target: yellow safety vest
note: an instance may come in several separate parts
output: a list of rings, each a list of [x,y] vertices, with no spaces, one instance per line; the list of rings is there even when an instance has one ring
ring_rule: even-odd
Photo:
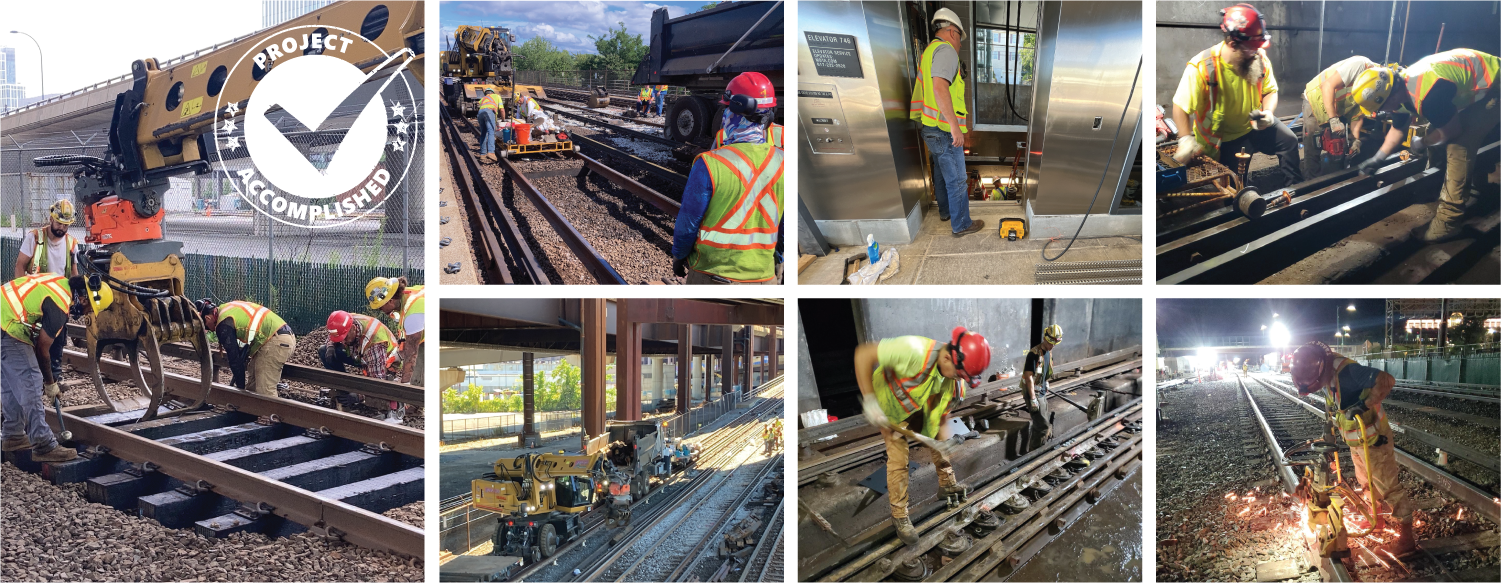
[[[364,354],[368,347],[384,343],[386,347],[384,361],[384,365],[388,368],[401,361],[398,342],[390,330],[380,321],[374,317],[358,314],[351,314],[353,322],[353,327],[350,333],[357,340],[350,350],[356,358],[363,359]]]
[[[1381,407],[1377,410],[1369,410],[1359,416],[1360,422],[1339,410],[1342,399],[1340,395],[1339,374],[1344,368],[1355,362],[1347,358],[1337,355],[1339,363],[1335,369],[1330,386],[1325,389],[1325,397],[1326,411],[1335,416],[1335,422],[1347,443],[1354,447],[1362,445],[1371,446],[1377,441],[1379,427],[1388,425],[1385,408]],[[1359,398],[1363,400],[1369,397],[1370,387],[1361,390]],[[1364,433],[1361,432],[1361,422],[1364,422]]]
[[[404,325],[409,314],[420,313],[425,313],[425,301],[424,297],[425,293],[424,286],[420,285],[416,286],[407,286],[404,291],[405,296],[402,302],[402,306],[400,310],[400,316],[402,324],[402,339],[405,340],[405,336]]]
[[[238,341],[249,346],[248,353],[254,355],[282,326],[286,325],[285,321],[268,308],[252,302],[244,301],[232,301],[220,306],[218,312],[220,321],[228,319],[234,324]]]
[[[937,368],[939,355],[944,345],[933,339],[919,336],[905,336],[881,342],[899,342],[903,349],[923,355],[923,365],[919,372],[910,377],[901,377],[884,365],[878,366],[873,375],[874,392],[884,415],[893,422],[900,423],[919,411],[923,411],[924,421],[920,434],[930,437],[936,437],[941,427],[942,416],[947,412],[951,399],[964,399],[964,385],[955,380],[942,377]],[[933,396],[938,396],[938,403],[932,408],[926,407]]]
[[[1226,117],[1227,103],[1231,103],[1248,112],[1261,108],[1267,79],[1272,78],[1273,73],[1270,61],[1264,50],[1259,50],[1256,57],[1263,69],[1262,74],[1255,84],[1253,91],[1245,91],[1253,88],[1248,81],[1229,71],[1223,66],[1220,57],[1222,43],[1198,53],[1187,65],[1196,70],[1196,92],[1200,95],[1207,95],[1209,100],[1198,100],[1197,106],[1189,114],[1194,135],[1209,157],[1216,159],[1219,155],[1219,146],[1223,141],[1236,139],[1249,132],[1249,127],[1226,132],[1222,126]],[[1236,80],[1233,89],[1228,96],[1224,90],[1224,79]]]
[[[775,250],[783,204],[783,151],[766,144],[733,144],[699,154],[710,174],[713,192],[687,265],[696,271],[716,275],[738,282],[764,282],[775,278]]]
[[[72,295],[68,288],[66,278],[55,274],[24,275],[0,286],[0,295],[3,295],[3,303],[0,303],[0,326],[7,335],[31,346],[42,316],[42,307],[45,300],[51,298],[58,307],[66,312],[71,308]]]
[[[503,101],[499,96],[493,93],[485,95],[480,101],[479,109],[490,109],[494,111],[498,114],[503,110]]]
[[[948,121],[942,118],[942,113],[934,93],[931,72],[933,58],[939,45],[945,41],[933,40],[923,52],[917,78],[912,94],[909,110],[909,119],[920,120],[924,126],[937,127],[945,131],[951,131]],[[967,105],[965,101],[965,86],[962,69],[956,73],[954,81],[949,85],[949,95],[962,132],[968,133],[967,112]]]
[[[767,142],[778,148],[783,148],[783,126],[772,122],[768,127],[767,132]],[[725,136],[725,132],[724,128],[720,128],[716,133],[713,149],[717,149],[724,146]]]
[[[1458,86],[1453,101],[1457,112],[1466,108],[1478,101],[1494,86],[1501,82],[1498,78],[1501,73],[1501,64],[1496,56],[1469,49],[1454,49],[1425,57],[1405,70],[1407,88],[1419,115],[1425,115],[1421,109],[1423,101],[1438,79],[1448,80]]]
[[[46,245],[47,238],[43,231],[47,227],[40,227],[31,231],[35,242],[35,249],[27,272],[33,274],[46,273],[50,271],[48,263]],[[69,234],[64,234],[64,241],[67,251],[67,257],[63,270],[55,272],[65,276],[71,273],[74,265],[74,258],[78,241]]]
[[[1326,70],[1309,81],[1305,87],[1304,97],[1309,101],[1311,111],[1318,125],[1329,124],[1329,118],[1323,101],[1322,88],[1322,81],[1325,75],[1335,73]],[[1352,94],[1353,85],[1347,85],[1335,91],[1334,96],[1336,101],[1335,110],[1338,115],[1352,120],[1362,115],[1361,111]],[[1378,66],[1371,62],[1366,69]]]
[[[648,86],[644,86],[639,90],[638,97],[639,100],[648,100],[652,98],[652,89]]]

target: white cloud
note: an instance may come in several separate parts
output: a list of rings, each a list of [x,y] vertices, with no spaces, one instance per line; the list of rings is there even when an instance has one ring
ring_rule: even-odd
[[[526,36],[539,36],[558,44],[575,44],[579,42],[579,38],[575,35],[571,33],[561,32],[557,31],[553,26],[546,24],[532,24],[528,23],[516,28],[515,32],[519,37]]]
[[[655,9],[667,6],[669,17],[678,17],[687,12],[683,7],[654,3],[626,1],[560,1],[532,2],[445,2],[440,5],[440,19],[446,27],[466,23],[509,26],[517,35],[520,42],[539,35],[570,51],[594,53],[593,41],[587,37],[604,35],[608,29],[624,23],[628,33],[641,35],[643,42],[649,42],[651,16]]]

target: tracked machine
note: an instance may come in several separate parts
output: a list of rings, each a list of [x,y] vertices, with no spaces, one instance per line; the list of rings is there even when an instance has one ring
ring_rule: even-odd
[[[554,555],[559,547],[579,537],[583,532],[582,516],[593,509],[602,508],[607,514],[607,525],[612,526],[629,524],[632,483],[624,473],[613,466],[602,450],[584,455],[532,454],[496,460],[493,472],[471,482],[474,508],[500,514],[494,536],[492,554],[521,557],[525,563],[536,563]]]
[[[493,89],[510,103],[514,100],[514,69],[511,45],[516,39],[507,28],[461,25],[456,29],[450,50],[441,51],[440,60],[444,81],[443,94],[451,113],[467,117],[474,115],[486,88]]]
[[[171,177],[212,172],[210,153],[216,124],[239,116],[215,109],[216,100],[243,106],[267,70],[260,67],[234,67],[240,58],[265,40],[254,34],[215,51],[162,68],[154,58],[134,61],[131,87],[117,95],[109,133],[109,153],[103,158],[79,155],[42,156],[33,161],[40,167],[74,167],[76,201],[84,216],[87,235],[75,261],[85,276],[97,275],[113,288],[116,299],[106,311],[85,318],[90,373],[101,400],[115,411],[145,409],[140,421],[180,415],[205,406],[215,372],[204,323],[186,295],[186,272],[181,243],[165,240],[162,225],[166,213],[163,202]],[[423,46],[423,17],[421,3],[339,2],[279,26],[336,26],[358,32],[386,53],[410,52],[412,73],[421,81]],[[160,345],[175,342],[190,343],[198,356],[201,378],[197,394],[180,398],[167,392]],[[143,398],[115,401],[105,389],[98,362],[107,351],[125,353]],[[359,68],[368,72],[390,58],[362,42],[346,51]],[[144,352],[149,371],[139,361]]]

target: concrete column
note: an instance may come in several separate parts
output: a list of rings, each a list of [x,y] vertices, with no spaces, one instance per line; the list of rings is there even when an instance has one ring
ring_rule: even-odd
[[[535,427],[535,384],[534,353],[524,352],[522,356],[523,396],[523,427],[519,442],[522,447],[535,447],[541,436]]]
[[[665,358],[661,357],[652,357],[652,370],[651,399],[654,404],[663,398],[665,387],[665,381],[664,364]]]
[[[582,403],[582,414],[585,440],[605,432],[606,327],[607,317],[606,299],[601,298],[581,299],[583,320],[581,331]]]
[[[691,407],[691,381],[690,377],[691,371],[692,326],[688,325],[679,325],[678,336],[677,379],[677,411],[686,413]]]
[[[704,367],[705,366],[704,357],[700,355],[696,355],[691,358],[692,366],[692,377],[693,395],[694,399],[705,400]]]
[[[621,299],[616,302],[616,343],[617,365],[616,370],[617,388],[616,395],[617,401],[616,420],[640,420],[642,415],[641,358],[642,331],[640,323],[629,319],[629,305],[631,300]]]
[[[714,365],[714,354],[703,355],[704,363],[703,369],[704,379],[704,390],[706,400],[712,400],[720,394],[716,391],[716,384],[713,379],[715,370]]]

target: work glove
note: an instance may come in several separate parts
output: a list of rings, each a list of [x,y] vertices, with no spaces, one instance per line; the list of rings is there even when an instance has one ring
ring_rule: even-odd
[[[59,398],[61,390],[59,382],[44,384],[44,389],[43,393],[46,400],[51,401]]]
[[[1360,173],[1365,176],[1373,176],[1383,164],[1387,157],[1378,151],[1375,155],[1360,164],[1358,168]]]
[[[1337,117],[1332,117],[1329,121],[1329,129],[1338,134],[1343,134],[1347,131],[1346,124]]]
[[[362,401],[362,397],[358,395],[349,392],[339,391],[335,398],[337,402],[347,407],[351,407],[360,404]]]
[[[1357,139],[1350,141],[1347,154],[1351,157],[1356,157],[1360,155],[1362,141],[1364,140]]]
[[[866,395],[862,395],[861,402],[863,413],[868,424],[878,428],[891,428],[895,426],[884,414],[874,396]]]
[[[1352,419],[1370,410],[1365,400],[1361,400],[1344,411],[1347,417]]]
[[[1185,165],[1191,160],[1201,153],[1203,149],[1192,135],[1186,135],[1178,138],[1178,146],[1173,158],[1181,165]]]
[[[687,273],[687,258],[683,258],[681,259],[674,259],[673,264],[673,271],[676,276],[681,277],[686,277]]]
[[[1425,141],[1423,137],[1415,136],[1410,141],[1409,151],[1415,155],[1423,155],[1429,145],[1429,143]]]
[[[232,373],[231,386],[240,390],[244,390],[246,386],[246,375],[244,370],[237,370]]]
[[[1262,110],[1260,118],[1252,120],[1251,125],[1254,130],[1263,130],[1272,126],[1277,120],[1276,116],[1271,112]]]

